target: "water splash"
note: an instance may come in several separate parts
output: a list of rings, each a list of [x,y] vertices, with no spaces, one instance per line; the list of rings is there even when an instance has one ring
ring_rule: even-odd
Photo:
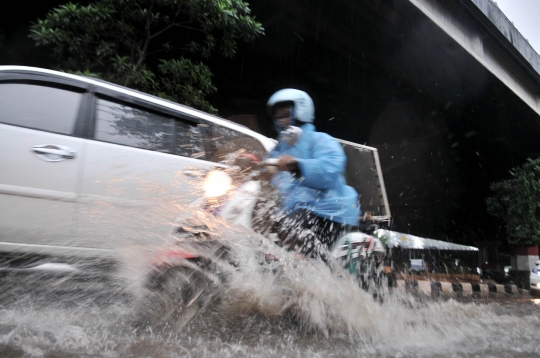
[[[54,278],[42,289],[28,279],[34,291],[14,288],[24,286],[24,279],[15,285],[4,282],[13,292],[1,296],[3,306],[0,312],[0,350],[14,356],[79,355],[120,356],[242,356],[265,357],[296,356],[305,357],[348,356],[411,357],[536,356],[540,353],[540,344],[535,336],[539,322],[538,306],[531,304],[524,314],[517,313],[514,304],[491,304],[461,303],[455,300],[435,301],[396,292],[387,296],[383,303],[377,302],[346,273],[314,260],[300,260],[262,237],[242,229],[229,227],[225,222],[209,217],[200,217],[211,232],[219,237],[218,243],[226,245],[229,249],[227,259],[212,268],[220,272],[212,277],[216,283],[211,288],[215,299],[198,306],[194,317],[180,325],[175,324],[179,317],[173,315],[159,330],[149,326],[142,330],[137,324],[140,299],[148,293],[146,275],[152,258],[163,246],[151,251],[147,248],[131,246],[125,249],[126,263],[115,279],[107,283],[59,281]],[[213,258],[214,252],[208,248],[198,250],[203,257]],[[267,252],[277,257],[280,261],[266,260]]]

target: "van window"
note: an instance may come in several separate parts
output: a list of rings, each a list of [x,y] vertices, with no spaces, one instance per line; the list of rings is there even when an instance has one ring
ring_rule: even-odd
[[[113,102],[99,98],[97,101],[96,122],[95,139],[117,144],[167,153],[173,153],[173,146],[174,120],[170,117],[137,108],[124,104]]]
[[[54,87],[23,83],[0,83],[0,122],[3,123],[63,134],[73,134],[78,113],[82,99],[82,93],[75,92],[68,90]]]
[[[209,134],[210,149],[212,153],[211,160],[215,162],[225,162],[229,154],[236,152],[240,153],[243,152],[254,154],[263,159],[266,154],[266,151],[263,145],[256,139],[250,136],[240,132],[217,124],[213,124],[210,129]]]
[[[208,148],[205,139],[205,125],[180,120],[176,120],[176,142],[175,154],[198,159],[208,159]]]
[[[217,162],[225,162],[229,154],[235,152],[246,152],[255,154],[261,158],[266,154],[263,145],[257,140],[241,132],[216,124],[196,123],[181,117],[174,118],[170,116],[153,112],[122,103],[113,102],[99,97],[97,103],[95,138],[107,142],[183,156],[192,158]]]

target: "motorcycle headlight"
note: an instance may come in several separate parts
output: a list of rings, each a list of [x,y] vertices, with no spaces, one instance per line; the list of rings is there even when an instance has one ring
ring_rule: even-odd
[[[204,195],[208,198],[216,198],[224,195],[231,189],[232,183],[232,179],[226,172],[215,170],[211,170],[206,176],[203,183]]]

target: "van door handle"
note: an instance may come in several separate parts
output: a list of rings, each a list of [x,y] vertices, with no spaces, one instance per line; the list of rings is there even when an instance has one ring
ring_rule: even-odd
[[[64,146],[58,145],[48,144],[43,145],[35,145],[30,149],[35,153],[37,157],[43,160],[53,162],[62,161],[66,159],[75,159],[76,150],[72,148]]]

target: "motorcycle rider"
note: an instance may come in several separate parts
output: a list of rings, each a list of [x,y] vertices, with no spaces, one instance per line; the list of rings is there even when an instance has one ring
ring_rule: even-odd
[[[282,196],[280,213],[277,217],[276,227],[278,236],[285,246],[305,256],[320,257],[326,262],[326,249],[342,234],[357,226],[360,213],[357,192],[351,187],[346,185],[343,175],[346,163],[346,157],[340,144],[328,134],[316,131],[313,122],[315,117],[313,101],[307,93],[296,89],[287,88],[274,93],[267,102],[267,112],[272,116],[275,127],[279,134],[279,142],[269,154],[269,158],[278,158],[277,167],[278,171],[271,179],[272,184],[278,189]]]

